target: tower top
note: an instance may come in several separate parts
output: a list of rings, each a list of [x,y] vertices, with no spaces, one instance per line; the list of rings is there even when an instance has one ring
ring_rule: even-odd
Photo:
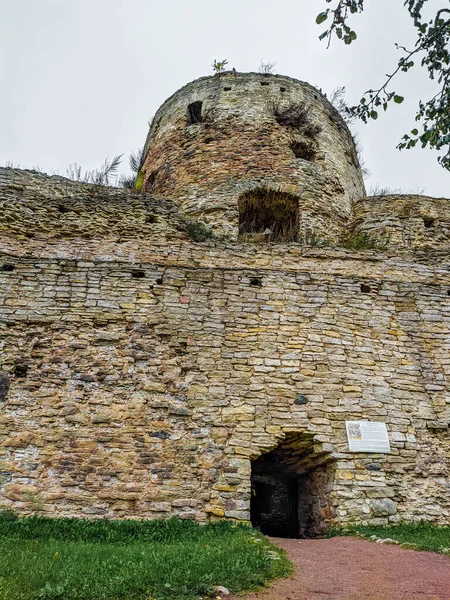
[[[364,185],[353,139],[341,116],[321,92],[309,84],[284,76],[268,74],[226,72],[193,81],[176,92],[159,108],[152,122],[145,146],[142,172],[145,189],[155,194],[174,199],[184,212],[202,220],[217,232],[231,237],[267,234],[274,241],[307,241],[313,236],[337,237],[349,216],[353,203],[364,195]]]

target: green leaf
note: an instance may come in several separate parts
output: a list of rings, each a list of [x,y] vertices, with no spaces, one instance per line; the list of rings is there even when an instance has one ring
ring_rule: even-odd
[[[375,120],[378,118],[378,113],[374,110],[370,112],[370,117]]]
[[[418,129],[414,128],[416,129],[411,130],[411,132],[413,135],[417,135],[418,133]]]
[[[404,97],[398,95],[394,95],[394,97],[393,99],[395,103],[400,104],[404,101]]]
[[[324,31],[323,33],[319,35],[319,40],[321,40],[325,38],[328,34],[328,31]]]
[[[323,23],[328,17],[328,11],[327,11],[319,14],[316,18],[316,23],[319,24]]]

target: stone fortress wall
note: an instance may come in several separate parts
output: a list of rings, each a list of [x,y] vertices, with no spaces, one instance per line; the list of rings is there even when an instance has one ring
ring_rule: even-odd
[[[375,238],[387,241],[387,246],[393,248],[401,248],[430,249],[435,248],[450,249],[450,201],[446,198],[434,198],[416,195],[407,195],[392,194],[379,197],[364,198],[355,203],[352,211],[350,228],[355,232],[364,233]]]
[[[394,522],[403,518],[448,523],[450,516],[449,374],[450,370],[450,272],[447,201],[401,197],[359,200],[347,217],[351,227],[393,235],[392,245],[384,249],[355,251],[340,247],[316,247],[299,244],[257,244],[219,238],[196,244],[186,233],[186,223],[175,203],[165,198],[82,184],[28,172],[0,168],[0,506],[27,514],[37,511],[45,515],[149,518],[178,515],[203,521],[210,518],[250,519],[251,471],[259,457],[274,456],[278,465],[304,480],[300,498],[306,507],[299,518],[302,533],[321,533],[329,524]],[[348,451],[344,421],[363,419],[387,422],[392,451],[388,454],[353,454]]]

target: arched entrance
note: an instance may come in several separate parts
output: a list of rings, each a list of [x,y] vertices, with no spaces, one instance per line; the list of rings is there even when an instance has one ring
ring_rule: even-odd
[[[275,449],[262,455],[252,462],[251,487],[251,504],[250,509],[252,526],[259,528],[264,534],[280,537],[317,537],[325,534],[335,515],[335,504],[332,498],[332,493],[335,467],[328,453],[316,453],[314,449],[313,436],[304,434],[290,434]]]
[[[298,204],[298,198],[290,194],[269,189],[261,188],[244,193],[239,200],[239,233],[240,239],[251,241],[261,235],[266,242],[291,242],[297,240],[299,223]]]

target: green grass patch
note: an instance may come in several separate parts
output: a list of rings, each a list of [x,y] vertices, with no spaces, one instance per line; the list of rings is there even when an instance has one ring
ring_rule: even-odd
[[[389,240],[384,237],[376,237],[368,233],[362,232],[352,232],[341,238],[341,244],[346,248],[354,250],[386,250],[389,244]]]
[[[367,538],[373,536],[384,539],[389,538],[404,544],[413,544],[417,546],[417,549],[438,552],[448,551],[450,547],[450,526],[436,526],[426,522],[420,522],[418,523],[404,523],[388,526],[355,526],[343,529],[333,529],[328,532],[329,537],[347,535],[361,535]]]
[[[202,526],[192,521],[175,519],[143,521],[126,520],[120,521],[69,519],[51,519],[42,517],[18,518],[10,514],[0,514],[0,600],[192,600],[211,596],[215,585],[221,585],[236,593],[264,586],[273,579],[289,575],[292,568],[283,551],[273,546],[268,539],[250,527],[226,522],[216,522]]]

